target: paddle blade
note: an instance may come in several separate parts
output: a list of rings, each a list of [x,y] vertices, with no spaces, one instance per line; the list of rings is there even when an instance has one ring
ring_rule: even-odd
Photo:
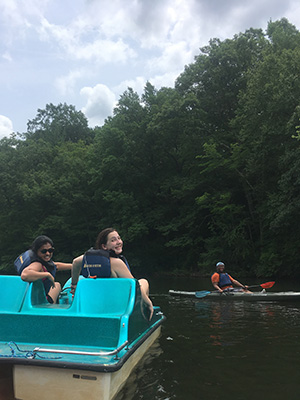
[[[268,289],[272,287],[273,287],[273,286],[275,283],[275,281],[270,281],[272,282],[267,282],[260,285],[263,289]]]
[[[199,292],[195,292],[195,296],[198,298],[202,298],[207,296],[207,295],[211,293],[210,291],[197,291]]]

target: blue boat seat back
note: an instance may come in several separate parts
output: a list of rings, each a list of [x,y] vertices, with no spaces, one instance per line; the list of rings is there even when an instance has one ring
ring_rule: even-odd
[[[23,281],[20,276],[0,276],[0,312],[19,312],[22,306],[29,284]]]
[[[36,280],[38,281],[33,282],[29,290],[28,296],[30,299],[31,305],[34,306],[42,305],[46,304],[50,304],[47,299],[46,296],[44,286],[41,280]]]
[[[60,305],[51,304],[47,301],[42,281],[38,280],[30,284],[22,309],[22,312],[36,313],[38,308],[43,308],[43,314],[48,309],[47,313],[74,313],[83,316],[98,315],[110,315],[119,316],[130,313],[134,306],[137,281],[134,279],[112,278],[91,279],[87,278],[82,278],[78,283],[73,302],[64,306]]]
[[[120,315],[131,312],[134,306],[136,286],[138,282],[134,279],[116,278],[110,278],[92,279],[86,278],[79,281],[76,290],[72,307],[73,309],[77,309],[81,315],[99,314]]]
[[[24,303],[21,311],[24,312],[33,311],[35,307],[44,306],[50,304],[47,300],[43,284],[41,280],[38,280],[31,283],[30,283],[28,291],[26,295]]]
[[[64,304],[63,306],[55,304],[50,304],[47,299],[45,293],[44,286],[41,280],[38,280],[31,283],[30,285],[21,311],[28,313],[38,313],[40,307],[40,312],[46,314],[49,312],[53,314],[58,313],[62,313],[70,308],[70,304]]]

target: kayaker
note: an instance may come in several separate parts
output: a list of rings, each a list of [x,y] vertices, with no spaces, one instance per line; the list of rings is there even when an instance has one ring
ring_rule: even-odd
[[[123,242],[117,231],[113,228],[107,228],[100,232],[96,240],[95,249],[91,249],[82,255],[73,260],[72,275],[71,289],[73,293],[75,292],[80,273],[81,274],[86,277],[90,277],[99,278],[103,277],[120,278],[129,278],[134,279],[133,275],[132,275],[127,261],[122,254],[123,248]],[[153,306],[149,296],[149,282],[145,279],[139,279],[140,288],[143,301],[149,312],[149,320],[151,320],[153,313]],[[101,262],[98,262],[99,269],[94,261],[92,265],[86,262],[86,257],[95,257],[101,258]]]
[[[56,303],[59,294],[61,290],[61,284],[55,280],[56,271],[67,270],[71,270],[73,264],[69,263],[55,262],[52,259],[54,249],[54,245],[52,239],[44,235],[40,235],[33,242],[30,249],[25,252],[15,260],[15,264],[17,271],[21,275],[21,279],[27,282],[31,282],[42,279],[47,299],[49,303]]]
[[[225,272],[225,264],[222,262],[218,262],[216,265],[216,272],[212,275],[211,280],[212,284],[215,289],[221,293],[224,293],[232,291],[243,291],[248,293],[252,293],[248,290],[248,286],[242,284],[238,281],[233,278],[228,274]],[[233,285],[237,286],[239,288],[234,288]]]

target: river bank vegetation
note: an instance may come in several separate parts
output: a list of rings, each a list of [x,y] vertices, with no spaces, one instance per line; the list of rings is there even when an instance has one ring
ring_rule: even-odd
[[[12,271],[13,259],[26,249],[37,235],[46,234],[53,238],[56,250],[54,260],[69,261],[93,244],[99,230],[112,225],[118,229],[125,243],[124,250],[132,265],[153,271],[206,274],[212,272],[217,261],[223,260],[232,271],[258,276],[299,276],[300,212],[300,32],[285,19],[268,23],[268,30],[250,29],[224,41],[212,39],[178,77],[174,88],[157,89],[148,81],[141,97],[130,88],[122,94],[112,116],[108,118],[103,126],[90,129],[85,115],[68,104],[50,105],[38,110],[36,118],[27,122],[27,132],[0,140],[0,264],[3,271]]]

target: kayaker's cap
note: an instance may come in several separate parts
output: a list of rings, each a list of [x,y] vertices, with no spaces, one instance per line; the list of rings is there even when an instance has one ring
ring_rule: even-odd
[[[222,262],[218,262],[216,265],[217,268],[223,266],[225,267],[225,264]]]

